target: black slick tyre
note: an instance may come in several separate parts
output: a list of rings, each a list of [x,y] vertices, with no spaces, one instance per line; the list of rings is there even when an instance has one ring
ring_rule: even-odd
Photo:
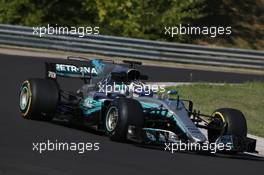
[[[143,109],[140,103],[137,101],[133,99],[123,98],[118,98],[114,100],[113,100],[109,106],[106,112],[106,115],[104,119],[104,125],[106,133],[110,138],[112,140],[117,141],[121,141],[125,139],[127,134],[129,124],[130,125],[132,125],[136,127],[143,127],[144,120],[143,117]]]
[[[53,80],[43,79],[30,79],[23,82],[20,89],[19,107],[22,117],[26,119],[41,120],[51,120],[55,112],[59,99],[59,92],[57,83]]]
[[[209,142],[214,142],[222,135],[233,135],[239,137],[246,137],[247,135],[247,125],[245,117],[241,111],[236,109],[228,108],[220,108],[222,109],[217,109],[212,115],[212,120],[209,124],[208,126],[214,128],[214,127],[218,128],[222,128],[223,129],[216,130],[212,129],[208,129],[208,138]]]

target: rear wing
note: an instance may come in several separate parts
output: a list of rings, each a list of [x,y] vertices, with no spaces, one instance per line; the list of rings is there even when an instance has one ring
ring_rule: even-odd
[[[50,63],[46,62],[45,65],[46,72],[46,76],[47,78],[56,79],[58,76],[63,77],[68,77],[86,79],[90,79],[98,75],[98,73],[95,67],[91,64],[89,64],[89,61],[86,65],[82,65],[80,66],[76,64],[58,63]]]
[[[45,63],[46,73],[46,77],[51,79],[55,79],[58,77],[63,77],[80,78],[86,80],[96,79],[99,80],[106,76],[108,74],[112,72],[115,68],[120,69],[120,65],[116,65],[114,61],[107,60],[93,59],[91,60],[86,58],[70,56],[66,59],[70,61],[66,63],[51,63],[47,62]],[[123,63],[128,64],[130,68],[134,68],[136,64],[137,65],[141,65],[142,63],[140,62],[124,60]]]

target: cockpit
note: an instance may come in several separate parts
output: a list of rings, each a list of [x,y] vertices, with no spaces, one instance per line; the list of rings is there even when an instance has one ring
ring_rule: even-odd
[[[133,96],[152,96],[153,94],[146,85],[143,79],[147,79],[147,76],[142,76],[139,71],[135,69],[131,69],[124,67],[117,67],[117,69],[113,69],[112,72],[107,75],[103,80],[98,83],[98,85],[103,92],[108,93],[117,93],[122,94],[126,96],[132,95]]]

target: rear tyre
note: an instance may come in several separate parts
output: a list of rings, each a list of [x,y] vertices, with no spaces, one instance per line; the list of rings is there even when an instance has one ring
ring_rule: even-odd
[[[23,82],[20,89],[20,102],[19,107],[22,117],[26,119],[41,120],[51,120],[55,112],[59,99],[59,92],[57,84],[54,80],[40,79],[30,79]]]
[[[245,117],[241,111],[236,109],[228,108],[222,108],[217,110],[211,115],[213,116],[212,120],[209,124],[208,126],[214,128],[221,128],[223,129],[216,130],[212,129],[208,129],[208,138],[209,142],[214,142],[222,135],[232,135],[240,137],[246,137],[247,135],[247,125]],[[223,124],[226,123],[225,125]]]
[[[143,116],[143,109],[140,103],[137,101],[133,99],[122,98],[118,98],[111,102],[106,112],[106,115],[104,121],[104,126],[106,133],[110,138],[112,140],[117,141],[121,141],[125,139],[126,139],[129,124],[130,125],[132,125],[136,127],[142,128],[143,126],[144,121]]]

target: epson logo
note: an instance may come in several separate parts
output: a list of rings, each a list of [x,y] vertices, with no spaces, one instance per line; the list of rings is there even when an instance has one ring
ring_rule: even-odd
[[[97,75],[97,72],[95,68],[91,67],[87,67],[81,66],[82,67],[77,67],[73,65],[57,64],[56,65],[56,71],[61,72],[77,73],[86,74],[93,74]]]

